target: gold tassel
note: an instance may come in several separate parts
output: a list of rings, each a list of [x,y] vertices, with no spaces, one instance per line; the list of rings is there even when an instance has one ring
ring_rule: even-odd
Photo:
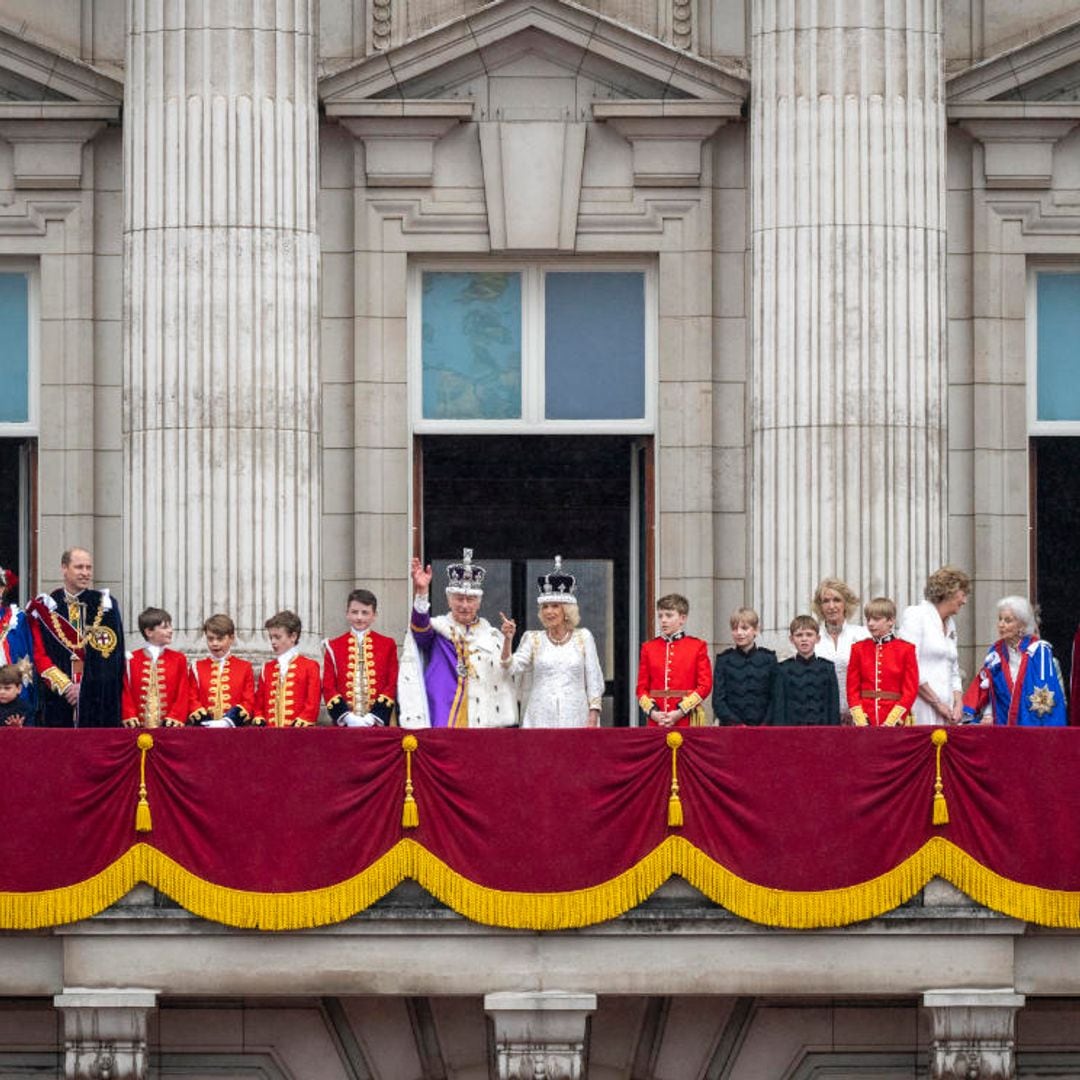
[[[671,764],[672,772],[670,793],[668,805],[668,827],[681,827],[684,823],[683,810],[679,794],[679,786],[677,776],[677,752],[683,741],[682,735],[676,731],[670,731],[666,737],[666,745],[671,748]]]
[[[418,808],[413,792],[413,786],[411,776],[411,754],[416,751],[418,744],[416,737],[410,734],[403,737],[402,746],[406,756],[406,770],[405,793],[402,817],[402,828],[415,828],[419,825]]]
[[[154,744],[153,737],[147,733],[143,733],[138,736],[137,747],[141,751],[139,795],[135,823],[135,832],[152,832],[152,822],[150,809],[147,798],[146,775],[146,759],[148,751]]]
[[[941,764],[942,749],[948,738],[947,733],[943,728],[936,728],[932,734],[931,739],[936,751],[936,774],[934,786],[932,822],[934,826],[945,825],[949,823],[949,817],[947,804],[943,791]]]

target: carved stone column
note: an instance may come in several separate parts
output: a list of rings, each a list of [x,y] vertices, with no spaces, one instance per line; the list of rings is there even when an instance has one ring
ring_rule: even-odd
[[[760,605],[764,629],[775,632],[808,606],[816,581],[828,573],[843,577],[866,598],[884,592],[904,603],[919,601],[925,575],[943,561],[946,549],[946,486],[944,310],[945,227],[943,25],[940,0],[884,0],[876,4],[820,4],[807,0],[754,0],[752,10],[752,140],[753,358],[752,381],[753,601]]]
[[[316,190],[317,114],[313,0],[279,4],[167,4],[135,0],[129,5],[124,115],[125,207],[124,501],[126,609],[133,614],[148,603],[169,609],[185,644],[211,611],[227,611],[237,620],[241,647],[262,646],[262,620],[284,606],[300,614],[309,644],[321,633],[319,401]]]
[[[549,991],[545,992],[504,992],[485,995],[485,1010],[494,1022],[494,1080],[583,1080],[586,1076],[586,1051],[589,1015],[596,1009],[596,995]]]
[[[147,1023],[149,1014],[156,1005],[156,991],[140,989],[110,990],[71,989],[54,997],[54,1004],[63,1014],[64,1060],[64,1080],[147,1080]]]
[[[1025,997],[1010,990],[943,990],[925,992],[922,1003],[931,1013],[930,1075],[933,1080],[1014,1080],[1016,1074],[1015,1053],[1015,1032],[1016,1012],[1025,1004]]]

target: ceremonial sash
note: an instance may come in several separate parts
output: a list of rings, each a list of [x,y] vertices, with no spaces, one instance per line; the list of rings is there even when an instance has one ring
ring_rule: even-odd
[[[50,609],[41,598],[37,597],[30,602],[27,609],[49,633],[51,637],[69,653],[73,661],[85,661],[85,640],[76,628],[56,610]]]

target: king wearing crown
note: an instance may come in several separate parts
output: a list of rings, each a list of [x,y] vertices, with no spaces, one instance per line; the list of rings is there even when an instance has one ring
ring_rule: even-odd
[[[464,549],[462,562],[447,567],[448,583],[446,589],[449,614],[431,617],[429,593],[433,570],[414,557],[410,572],[414,585],[414,600],[399,687],[399,704],[402,726],[458,727],[507,727],[517,725],[517,704],[511,677],[501,662],[504,635],[479,614],[486,570],[472,562],[472,549]]]

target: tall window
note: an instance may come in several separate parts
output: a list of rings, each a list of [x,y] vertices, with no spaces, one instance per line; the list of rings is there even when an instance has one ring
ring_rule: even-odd
[[[0,384],[3,388],[0,398],[0,436],[36,433],[36,387],[31,377],[31,336],[30,303],[31,279],[29,270],[9,270],[0,262]]]
[[[37,264],[9,260],[0,262],[0,566],[14,569],[21,579],[17,600],[24,603],[30,595],[34,565],[33,536],[34,503],[36,484],[36,437],[38,430],[38,399],[36,297]]]
[[[410,294],[411,409],[414,428],[419,431],[538,431],[649,432],[654,424],[655,317],[655,276],[651,266],[576,262],[569,264],[489,264],[482,268],[427,264],[413,267]]]
[[[1080,434],[1080,297],[1080,266],[1067,266],[1038,268],[1031,273],[1029,283],[1028,329],[1029,377],[1029,430],[1033,433],[1071,435]]]

